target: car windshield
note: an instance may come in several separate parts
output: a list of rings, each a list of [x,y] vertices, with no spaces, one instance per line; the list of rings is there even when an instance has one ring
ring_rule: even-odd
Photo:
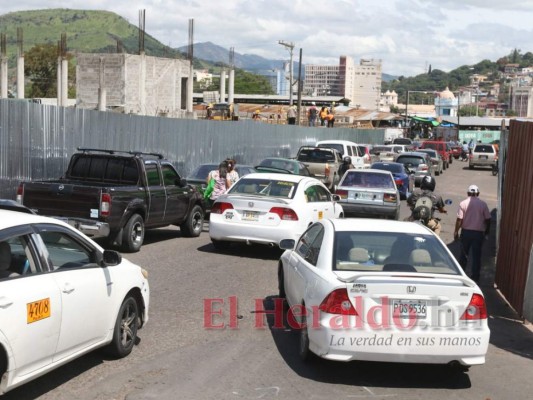
[[[281,180],[273,179],[262,179],[258,178],[254,179],[250,178],[244,178],[236,182],[228,192],[228,194],[241,194],[284,198],[293,199],[296,192],[297,184],[298,183]]]
[[[421,157],[409,156],[399,156],[396,161],[405,165],[417,166],[423,163],[423,161]]]
[[[335,233],[334,256],[334,270],[397,272],[412,272],[459,275],[459,271],[452,257],[433,234],[416,234],[396,232],[365,232],[339,231]]]
[[[422,150],[422,149],[418,151],[429,154],[431,157],[436,158],[438,157],[437,152],[433,150]]]
[[[376,169],[389,171],[392,173],[400,173],[404,172],[404,166],[401,164],[396,164],[374,164],[370,167],[373,169]]]
[[[205,180],[210,172],[218,169],[218,165],[214,164],[204,164],[199,166],[186,178],[189,179],[200,179]]]
[[[381,173],[374,173],[367,171],[348,171],[338,186],[347,187],[358,187],[377,188],[381,188],[390,189],[395,188],[395,184],[390,175]]]
[[[435,143],[430,143],[426,142],[423,144],[423,148],[426,149],[437,149],[438,145]]]

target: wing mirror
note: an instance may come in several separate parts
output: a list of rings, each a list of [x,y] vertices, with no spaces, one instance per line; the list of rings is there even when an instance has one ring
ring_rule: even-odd
[[[104,250],[103,257],[103,261],[106,267],[107,266],[114,266],[120,264],[122,261],[122,257],[120,253],[116,251],[112,250]]]
[[[295,246],[295,240],[291,239],[284,239],[280,241],[279,245],[280,249],[285,250],[293,250]]]
[[[332,196],[333,201],[337,202],[341,200],[341,199],[340,195],[334,194]]]

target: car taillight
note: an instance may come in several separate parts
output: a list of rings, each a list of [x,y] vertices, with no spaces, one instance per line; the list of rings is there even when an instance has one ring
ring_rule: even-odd
[[[330,293],[326,297],[322,302],[319,307],[320,311],[325,312],[330,314],[351,315],[358,315],[355,309],[349,299],[348,295],[347,290],[343,288],[344,289],[337,289]]]
[[[328,163],[326,163],[325,166],[324,173],[325,177],[329,177],[330,173],[330,167]]]
[[[17,189],[16,196],[16,200],[19,204],[23,204],[24,187],[22,183],[20,183]]]
[[[215,202],[212,207],[211,210],[211,214],[221,214],[225,211],[229,209],[233,209],[233,207],[231,203],[223,202]]]
[[[103,193],[101,194],[100,207],[100,216],[102,217],[106,217],[110,215],[111,205],[111,195],[107,193]]]
[[[420,164],[418,167],[418,170],[421,171],[428,171],[428,165],[424,164]]]
[[[472,320],[487,319],[487,313],[485,301],[483,296],[479,294],[473,294],[470,302],[468,306],[463,314],[460,319],[463,320]]]
[[[295,211],[289,208],[281,207],[272,207],[269,212],[272,213],[277,214],[280,218],[281,220],[298,221],[298,217]]]
[[[391,194],[385,193],[383,199],[386,202],[395,202],[397,201],[397,197],[396,194]]]
[[[395,183],[398,188],[399,188],[403,186],[403,181],[400,179],[395,179]]]
[[[340,195],[338,196],[342,199],[347,199],[348,197],[348,191],[346,190],[341,189],[337,189],[335,192],[336,195]]]

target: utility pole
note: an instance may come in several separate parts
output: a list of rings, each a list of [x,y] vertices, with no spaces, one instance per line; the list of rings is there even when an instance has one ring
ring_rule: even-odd
[[[278,43],[283,46],[287,48],[290,54],[289,76],[289,105],[291,106],[293,103],[293,55],[294,43],[292,42],[287,42],[279,39]]]
[[[299,65],[298,78],[297,107],[297,120],[296,125],[300,125],[301,102],[302,92],[302,81],[301,77],[302,61],[302,48],[300,48],[299,57]]]

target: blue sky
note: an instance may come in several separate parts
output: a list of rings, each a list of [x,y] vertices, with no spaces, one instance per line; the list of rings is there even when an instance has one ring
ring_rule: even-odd
[[[312,1],[296,0],[147,0],[143,1],[129,0],[71,0],[67,2],[51,0],[21,0],[11,2],[3,1],[1,12],[42,9],[63,8],[113,11],[137,26],[139,10],[146,9],[146,32],[171,48],[188,44],[188,20],[194,18],[194,42],[209,41],[226,48],[234,47],[237,53],[254,54],[273,59],[288,59],[288,51],[277,42],[281,40],[295,43],[295,56],[303,48],[303,62],[307,64],[338,64],[339,55],[349,55],[357,61],[362,58],[382,59],[383,72],[394,75],[412,76],[425,72],[429,64],[434,69],[449,71],[462,65],[470,65],[485,59],[493,61],[517,48],[524,53],[533,50],[533,0],[347,0]]]

